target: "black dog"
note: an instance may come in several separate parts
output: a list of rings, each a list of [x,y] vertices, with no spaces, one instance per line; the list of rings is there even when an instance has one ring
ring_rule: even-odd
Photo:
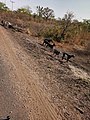
[[[75,55],[71,55],[67,53],[64,52],[62,58],[62,60],[65,59],[65,55],[66,56],[66,60],[67,62],[73,57],[74,59]]]
[[[55,45],[55,43],[51,44],[49,43],[45,46],[51,48],[52,50]]]
[[[53,50],[53,54],[58,55],[58,57],[61,52],[59,50],[55,49]]]
[[[51,41],[53,43],[52,39],[48,38],[45,38],[43,42],[43,45],[48,45]]]

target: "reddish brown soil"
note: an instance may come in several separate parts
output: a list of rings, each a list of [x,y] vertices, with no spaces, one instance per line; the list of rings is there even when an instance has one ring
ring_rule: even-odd
[[[48,48],[46,48],[41,44],[37,38],[34,38],[21,33],[11,31],[4,28],[0,26],[0,119],[4,118],[8,115],[10,115],[11,119],[14,120],[18,119],[19,120],[90,120],[90,73],[89,75],[90,69],[90,51],[75,49],[74,53],[72,54],[76,54],[75,59],[72,59],[71,62],[66,63],[64,60],[62,63],[61,57],[57,58],[53,55],[52,51]]]

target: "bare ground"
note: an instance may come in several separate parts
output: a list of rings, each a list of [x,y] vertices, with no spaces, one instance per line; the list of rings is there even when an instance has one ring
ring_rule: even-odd
[[[21,33],[20,33],[9,31],[1,27],[0,28],[0,118],[2,118],[8,115],[10,115],[11,119],[14,120],[18,119],[23,120],[90,120],[90,73],[89,75],[90,69],[90,54],[86,54],[87,52],[80,51],[76,50],[75,51],[76,56],[75,59],[68,63],[64,62],[61,61],[61,58],[56,58],[49,49],[47,49],[43,46],[39,42],[37,38],[30,37]]]

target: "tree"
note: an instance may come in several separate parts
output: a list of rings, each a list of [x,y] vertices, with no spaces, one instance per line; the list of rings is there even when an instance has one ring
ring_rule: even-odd
[[[39,17],[43,17],[43,7],[39,6],[35,7],[37,8],[37,14]]]
[[[84,29],[88,30],[86,31],[89,32],[90,32],[90,20],[83,19],[83,25]]]
[[[37,6],[37,13],[39,17],[41,17],[45,18],[45,20],[51,19],[54,18],[54,11],[53,10],[48,8],[49,7],[44,8],[39,6]]]
[[[64,28],[62,33],[65,33],[68,27],[71,25],[72,19],[74,16],[72,12],[70,12],[66,14],[65,15],[63,19],[64,21]]]
[[[20,13],[25,13],[31,15],[32,12],[30,7],[28,6],[20,8],[16,11]]]
[[[32,12],[31,7],[29,6],[24,7],[26,8],[28,14],[31,14]]]
[[[1,2],[0,3],[0,10],[7,11],[9,11],[9,8],[6,6],[7,5]]]
[[[72,12],[67,13],[69,12],[67,12],[63,18],[62,21],[62,29],[63,29],[60,36],[58,38],[59,40],[63,39],[64,40],[67,29],[68,29],[72,22],[72,19],[74,16]]]
[[[53,10],[48,8],[49,7],[47,7],[43,9],[43,16],[46,20],[54,18],[54,11]]]

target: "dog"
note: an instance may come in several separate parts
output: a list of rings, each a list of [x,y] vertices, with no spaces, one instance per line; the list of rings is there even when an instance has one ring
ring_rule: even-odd
[[[65,52],[64,51],[62,58],[62,60],[65,59],[66,56],[66,60],[67,62],[73,57],[74,59],[75,55],[71,55]]]
[[[45,46],[51,42],[53,43],[52,39],[48,38],[45,38],[43,42],[43,46],[44,44]]]

